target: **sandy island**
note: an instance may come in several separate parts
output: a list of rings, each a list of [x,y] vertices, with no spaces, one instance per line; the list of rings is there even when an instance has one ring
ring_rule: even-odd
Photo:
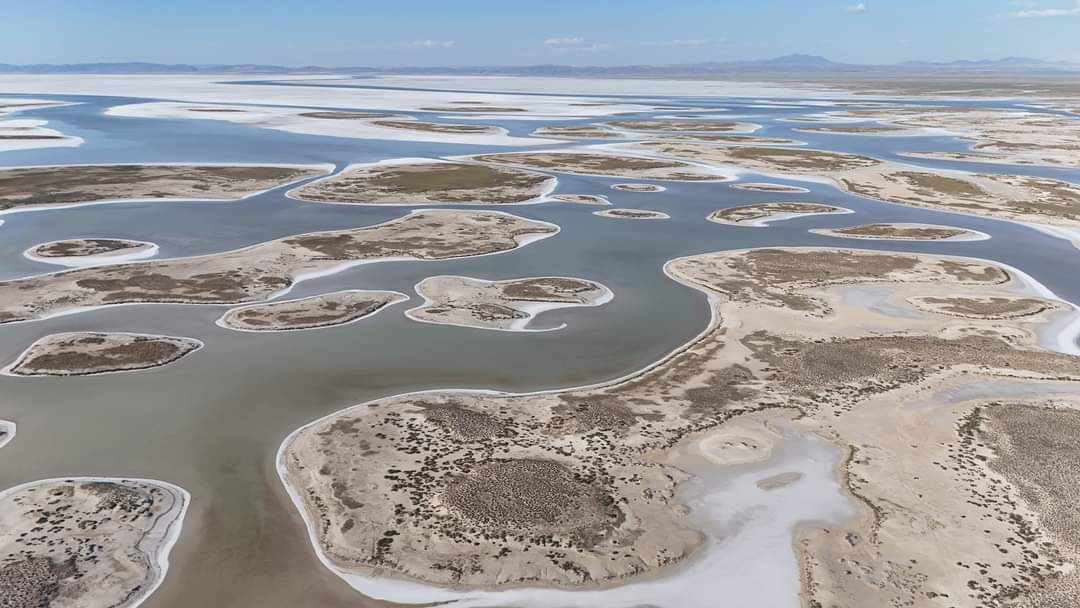
[[[75,312],[97,306],[137,303],[237,304],[255,302],[286,293],[294,284],[308,278],[330,274],[361,263],[407,259],[436,260],[504,252],[556,233],[559,229],[551,224],[493,211],[420,210],[386,223],[360,228],[295,235],[228,252],[211,255],[86,268],[0,282],[0,323],[38,319],[58,314]]]
[[[217,325],[230,329],[246,331],[288,331],[313,329],[348,324],[366,318],[395,303],[407,300],[407,296],[398,292],[367,290],[347,290],[290,300],[276,301],[235,308],[228,311],[217,321]]]
[[[370,164],[352,165],[338,174],[306,184],[289,192],[288,196],[302,201],[390,205],[432,204],[508,204],[538,201],[556,186],[556,178],[537,172],[515,168],[428,159],[397,159]]]
[[[612,203],[603,195],[564,194],[563,194],[555,194],[549,198],[562,202],[589,205],[611,205]]]
[[[78,266],[125,262],[153,257],[159,252],[158,246],[149,242],[124,239],[100,238],[84,238],[53,241],[37,245],[24,252],[24,256],[34,261],[65,266]]]
[[[5,606],[28,608],[44,606],[79,606],[133,608],[147,599],[164,579],[168,566],[168,555],[179,534],[190,497],[182,488],[160,481],[131,479],[74,477],[30,482],[0,492],[0,598]]]
[[[984,233],[967,229],[936,225],[916,223],[876,223],[840,228],[813,229],[809,232],[823,235],[844,238],[879,240],[947,241],[966,241],[985,240],[991,237]]]
[[[510,331],[544,331],[559,329],[565,326],[540,329],[527,328],[535,316],[546,311],[568,307],[599,306],[611,300],[613,295],[609,289],[598,283],[582,279],[563,277],[541,277],[493,281],[457,276],[439,276],[428,278],[416,285],[417,293],[425,299],[423,304],[406,312],[407,317],[417,321],[474,328]]]
[[[73,332],[46,336],[36,341],[10,365],[1,371],[6,374],[18,376],[81,376],[141,370],[164,366],[183,358],[202,347],[204,343],[194,339],[182,337],[111,332]]]
[[[785,202],[775,202],[771,203],[759,203],[722,209],[715,211],[708,216],[709,220],[721,224],[762,227],[772,222],[810,215],[852,213],[849,209],[817,203]]]
[[[653,220],[670,219],[669,215],[665,213],[657,211],[641,209],[607,209],[593,212],[593,214],[601,217],[617,219],[648,220]]]
[[[804,601],[810,605],[931,606],[941,596],[963,605],[1004,592],[1017,599],[1072,588],[1079,574],[1068,565],[1080,557],[1067,508],[1073,476],[1045,475],[1009,451],[993,452],[969,439],[977,432],[1034,443],[1067,433],[1054,420],[1077,420],[1080,400],[1009,408],[935,397],[936,390],[1001,382],[1038,392],[1048,385],[1075,387],[1080,378],[1080,358],[1041,349],[1033,340],[1042,315],[1005,322],[926,313],[898,315],[848,299],[852,290],[875,286],[899,307],[909,298],[940,293],[1023,295],[1037,288],[1027,276],[978,260],[909,254],[801,248],[728,251],[673,260],[665,267],[670,276],[709,294],[714,313],[709,328],[691,343],[644,371],[612,384],[522,395],[469,391],[432,391],[385,398],[338,412],[293,432],[279,450],[279,472],[304,516],[322,560],[353,586],[387,601],[457,601],[464,606],[545,605],[535,594],[470,590],[523,586],[593,587],[665,570],[698,554],[712,534],[720,552],[732,533],[755,522],[754,499],[707,535],[693,526],[675,492],[688,474],[664,462],[671,451],[700,440],[721,461],[743,462],[785,438],[755,434],[746,442],[746,415],[785,420],[844,449],[839,478],[859,515],[841,525],[791,524],[798,564],[789,574],[803,579]],[[799,470],[764,471],[753,483],[762,497],[811,482]],[[668,576],[697,572],[682,588],[718,590],[738,572],[694,571],[692,563]],[[605,603],[605,591],[595,591],[592,606],[632,606],[663,601],[641,595]],[[1078,453],[1061,449],[1068,455],[1057,470],[1068,470]],[[426,588],[396,578],[422,581],[455,589]],[[1019,421],[1009,426],[1005,414],[1015,413]]]
[[[729,187],[742,190],[760,192],[783,193],[808,193],[811,191],[806,188],[795,186],[762,182],[755,183],[741,183],[733,184]]]
[[[729,177],[714,169],[677,160],[656,159],[637,156],[568,150],[564,151],[503,153],[474,156],[469,158],[476,161],[575,174],[677,181],[723,181]]]
[[[167,199],[225,200],[241,198],[296,181],[325,174],[327,168],[322,165],[301,166],[265,165],[195,165],[169,164],[165,165],[82,165],[33,167],[0,169],[0,212],[39,207],[119,201]]]

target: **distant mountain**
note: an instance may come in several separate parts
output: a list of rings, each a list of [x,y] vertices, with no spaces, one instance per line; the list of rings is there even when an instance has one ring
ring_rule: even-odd
[[[669,65],[575,66],[552,64],[521,66],[482,66],[460,67],[432,66],[402,67],[354,67],[288,66],[252,64],[164,64],[140,62],[119,63],[0,65],[0,73],[47,74],[261,74],[269,75],[300,74],[466,74],[556,76],[674,76],[717,75],[747,73],[773,74],[792,74],[811,72],[816,74],[865,72],[909,74],[913,73],[982,72],[1055,72],[1080,71],[1080,63],[1053,62],[1021,57],[1011,57],[995,60],[968,60],[948,62],[906,62],[888,65],[837,63],[819,55],[793,54],[763,60],[715,62]]]

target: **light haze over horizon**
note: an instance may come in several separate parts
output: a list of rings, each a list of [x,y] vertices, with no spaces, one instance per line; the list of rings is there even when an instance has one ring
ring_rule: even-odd
[[[1080,62],[1080,0],[865,0],[764,0],[752,4],[720,0],[594,0],[590,2],[551,0],[542,4],[477,1],[454,3],[428,1],[371,4],[338,0],[315,2],[257,2],[253,0],[172,2],[123,0],[58,0],[36,3],[2,2],[4,19],[0,29],[0,64],[129,62],[349,66],[440,66],[558,64],[583,65],[667,64],[760,59],[795,53],[822,55],[836,61],[854,63],[988,59],[1017,56]]]

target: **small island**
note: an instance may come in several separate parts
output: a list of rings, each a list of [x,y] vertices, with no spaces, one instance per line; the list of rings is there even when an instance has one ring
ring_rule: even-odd
[[[536,200],[555,187],[556,179],[542,173],[510,167],[421,159],[402,159],[366,165],[353,165],[336,175],[310,183],[289,192],[290,197],[304,201],[378,205],[437,204],[510,204]]]
[[[810,193],[809,189],[803,187],[763,182],[751,182],[749,183],[739,183],[733,184],[729,187],[742,190],[758,192],[783,193]]]
[[[122,239],[100,238],[85,238],[54,241],[38,245],[25,252],[25,256],[35,261],[55,264],[75,266],[142,259],[156,255],[159,249],[154,243]]]
[[[562,277],[542,277],[494,281],[454,276],[439,276],[426,279],[416,286],[417,293],[424,298],[425,304],[407,311],[406,316],[416,321],[504,331],[533,331],[526,327],[538,313],[559,308],[601,305],[612,298],[611,291],[599,283],[582,279]]]
[[[909,223],[875,223],[842,228],[814,229],[810,232],[834,237],[879,240],[947,241],[964,241],[983,240],[989,237],[983,233],[965,229],[927,224]]]
[[[670,219],[669,215],[665,213],[651,210],[633,209],[610,209],[606,210],[596,211],[593,214],[601,217],[619,219],[646,220],[655,220]]]
[[[7,374],[19,376],[82,376],[141,370],[163,366],[176,361],[201,348],[203,343],[192,338],[127,333],[76,332],[49,335],[33,343],[14,363],[4,370]]]
[[[587,205],[611,205],[612,203],[605,196],[599,195],[569,194],[558,194],[550,196],[552,199],[563,202]]]
[[[761,203],[734,207],[717,210],[707,218],[711,221],[722,224],[752,226],[760,227],[772,222],[808,215],[841,213],[851,213],[848,209],[817,203],[777,202],[775,203]]]
[[[388,291],[348,290],[303,298],[250,305],[229,310],[218,320],[217,324],[228,329],[247,331],[289,331],[313,329],[348,324],[373,315],[388,306],[409,299],[404,294]]]
[[[666,190],[666,187],[654,184],[636,183],[617,183],[610,186],[611,189],[618,191],[637,193],[652,193],[661,192]]]

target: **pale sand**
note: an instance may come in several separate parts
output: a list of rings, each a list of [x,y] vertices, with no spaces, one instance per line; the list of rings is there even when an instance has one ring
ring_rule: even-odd
[[[104,238],[111,241],[119,241],[131,246],[123,249],[83,255],[59,256],[47,255],[37,255],[40,250],[59,244],[79,241],[75,239],[67,239],[63,241],[52,241],[36,245],[23,252],[23,256],[35,262],[71,267],[94,266],[123,263],[155,257],[160,253],[159,245],[145,241],[138,241],[127,239],[115,239],[107,237],[94,237],[94,239]]]
[[[169,566],[169,554],[179,535],[190,499],[189,493],[177,486],[158,480],[99,477],[68,477],[28,482],[0,492],[0,554],[5,556],[0,585],[12,585],[4,591],[17,606],[21,600],[35,606],[40,602],[59,608],[100,607],[133,608],[143,603],[164,580]],[[54,585],[49,576],[32,567],[24,574],[13,569],[28,559],[51,560],[47,569],[57,578]],[[55,557],[59,549],[72,560],[80,575],[77,580]],[[43,531],[37,521],[41,514],[40,509],[47,509],[50,527]],[[20,598],[15,593],[29,594]]]
[[[653,193],[665,191],[667,188],[663,186],[654,184],[624,183],[610,184],[610,188],[614,190],[635,193]]]
[[[415,321],[482,329],[523,332],[552,331],[565,328],[566,324],[545,328],[528,327],[538,314],[552,310],[576,307],[596,307],[610,302],[614,297],[613,292],[601,283],[570,277],[530,277],[494,281],[458,276],[438,276],[426,278],[414,287],[423,300],[422,304],[407,311],[404,315]]]
[[[59,131],[45,127],[48,121],[31,119],[18,119],[14,120],[0,120],[0,152],[55,147],[76,147],[85,143],[82,138],[67,135]],[[0,116],[4,115],[0,111]]]
[[[261,332],[303,331],[351,324],[374,315],[392,305],[410,299],[407,295],[398,292],[354,289],[288,300],[277,300],[230,309],[215,322],[218,326],[235,331]]]
[[[782,193],[810,193],[809,189],[801,187],[761,182],[755,183],[741,183],[731,184],[730,187],[737,189],[752,191]]]
[[[5,420],[0,420],[0,449],[9,443],[15,438],[17,431],[17,425],[13,422]]]

